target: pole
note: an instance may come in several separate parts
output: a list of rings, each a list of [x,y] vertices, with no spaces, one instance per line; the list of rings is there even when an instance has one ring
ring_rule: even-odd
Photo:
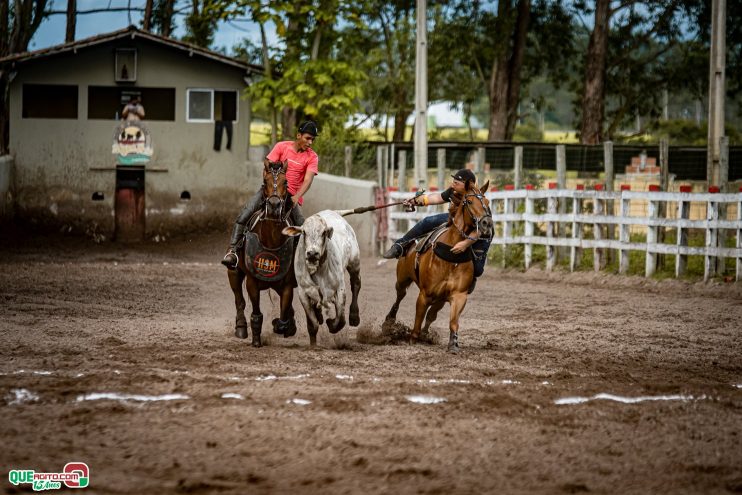
[[[419,189],[427,188],[428,175],[427,170],[427,106],[428,102],[427,77],[427,25],[426,18],[427,0],[417,0],[416,64],[415,91],[415,128],[414,151],[414,160],[415,182]]]
[[[726,44],[726,0],[712,0],[712,15],[709,84],[709,102],[707,176],[709,186],[714,185],[718,186],[724,180],[720,176],[721,145],[719,140],[724,136],[725,106],[725,66]]]

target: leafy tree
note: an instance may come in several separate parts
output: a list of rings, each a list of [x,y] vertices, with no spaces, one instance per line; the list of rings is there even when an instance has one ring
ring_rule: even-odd
[[[488,104],[489,141],[512,140],[518,116],[518,107],[522,97],[521,87],[537,74],[547,74],[555,81],[560,81],[565,73],[569,58],[575,52],[572,40],[571,19],[560,2],[551,0],[537,0],[534,4],[529,0],[505,0],[493,5],[488,3],[462,1],[453,3],[433,31],[431,47],[437,67],[436,76],[441,78],[440,94],[444,99],[462,102],[465,108],[475,108],[479,95],[486,93]]]
[[[264,42],[264,57],[267,76],[248,87],[248,93],[252,98],[256,111],[274,112],[280,109],[284,136],[294,137],[297,120],[310,117],[317,119],[322,127],[334,119],[343,121],[358,108],[365,75],[351,64],[339,60],[334,56],[333,47],[338,35],[334,27],[339,21],[351,22],[355,4],[350,1],[322,0],[300,3],[284,0],[275,0],[265,3],[258,0],[208,0],[206,11],[217,12],[221,19],[250,15],[259,23],[263,32],[267,23],[273,23],[281,46],[270,53]]]
[[[0,0],[0,59],[27,51],[29,43],[46,15],[47,0],[17,0],[10,6],[8,0]],[[10,81],[9,75],[11,68],[9,64],[0,62],[0,154],[8,153],[9,128],[8,127],[9,119],[8,92]]]
[[[680,0],[595,0],[594,4],[589,5],[582,1],[573,4],[577,15],[592,15],[593,19],[586,53],[582,69],[582,82],[577,88],[580,95],[580,139],[583,144],[598,144],[606,136],[610,137],[627,118],[631,118],[641,111],[639,106],[643,105],[643,111],[656,112],[659,102],[659,92],[665,88],[660,69],[664,57],[676,43],[681,33],[680,26],[682,20]],[[612,97],[613,108],[606,110],[606,102]],[[606,128],[606,117],[609,121]]]

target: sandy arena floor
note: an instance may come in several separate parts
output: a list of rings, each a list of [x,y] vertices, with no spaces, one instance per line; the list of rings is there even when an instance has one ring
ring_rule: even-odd
[[[80,493],[379,493],[742,493],[742,284],[710,284],[648,280],[607,275],[503,271],[490,266],[470,299],[462,318],[459,355],[446,354],[448,307],[433,326],[440,338],[438,345],[371,345],[393,300],[394,264],[365,259],[362,272],[361,326],[331,337],[323,327],[317,349],[309,349],[302,309],[295,298],[299,332],[288,340],[270,333],[269,321],[277,315],[278,297],[263,295],[265,347],[257,349],[233,336],[234,307],[224,268],[218,264],[225,238],[207,238],[130,247],[65,239],[15,239],[0,246],[0,403],[2,486],[7,494],[31,490],[8,483],[8,470],[60,471],[65,463],[79,460],[90,465],[90,487]],[[400,310],[400,321],[411,325],[417,289],[411,289]],[[104,393],[162,397],[176,393],[174,400],[124,400],[91,395]],[[415,403],[416,396],[441,399],[438,403]]]

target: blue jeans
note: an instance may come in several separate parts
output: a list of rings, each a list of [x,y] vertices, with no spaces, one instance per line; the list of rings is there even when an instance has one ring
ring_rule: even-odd
[[[439,226],[447,222],[449,215],[448,213],[441,213],[429,216],[416,223],[404,236],[396,241],[397,244],[404,245],[413,240],[423,236],[431,232]],[[487,254],[492,238],[487,239],[479,239],[471,246],[474,253],[474,277],[482,276],[487,258]]]

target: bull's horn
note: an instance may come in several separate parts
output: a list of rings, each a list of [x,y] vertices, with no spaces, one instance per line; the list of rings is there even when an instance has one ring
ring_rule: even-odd
[[[354,213],[354,210],[352,209],[347,209],[345,210],[335,210],[338,214],[342,216],[346,216],[350,215]]]

